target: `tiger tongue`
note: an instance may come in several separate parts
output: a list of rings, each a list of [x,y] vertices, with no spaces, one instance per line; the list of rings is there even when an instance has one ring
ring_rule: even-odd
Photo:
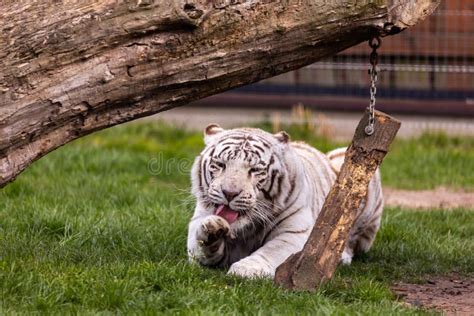
[[[226,205],[219,205],[214,214],[223,218],[230,224],[231,224],[236,221],[239,215],[238,212],[235,211],[230,208]]]

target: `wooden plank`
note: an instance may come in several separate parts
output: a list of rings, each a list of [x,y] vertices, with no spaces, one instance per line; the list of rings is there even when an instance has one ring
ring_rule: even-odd
[[[302,251],[291,256],[276,270],[275,283],[289,289],[302,290],[312,290],[331,278],[339,262],[351,229],[355,220],[355,216],[362,200],[366,195],[369,182],[388,151],[390,145],[398,131],[401,123],[397,120],[384,113],[376,111],[375,116],[375,133],[369,137],[363,132],[368,120],[368,115],[364,115],[357,128],[352,142],[346,153],[345,161],[335,183],[329,193],[309,238]]]

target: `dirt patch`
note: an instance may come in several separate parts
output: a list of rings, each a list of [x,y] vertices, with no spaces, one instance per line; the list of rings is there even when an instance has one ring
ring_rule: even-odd
[[[433,309],[447,314],[445,315],[474,315],[474,278],[465,278],[456,275],[447,277],[431,277],[427,279],[425,284],[420,284],[398,283],[392,287],[392,291],[401,299],[409,305],[426,309]]]
[[[445,209],[454,208],[474,208],[474,193],[472,192],[452,191],[442,187],[432,190],[411,191],[407,190],[398,190],[390,188],[384,188],[383,192],[386,206],[398,206],[412,208],[441,208]]]

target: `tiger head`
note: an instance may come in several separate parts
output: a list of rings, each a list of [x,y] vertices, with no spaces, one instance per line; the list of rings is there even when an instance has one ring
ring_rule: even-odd
[[[244,128],[225,130],[215,124],[211,124],[205,129],[204,136],[206,147],[196,159],[194,164],[192,173],[193,191],[199,202],[216,215],[223,217],[236,232],[249,226],[264,225],[271,225],[274,218],[279,212],[274,201],[287,184],[286,176],[288,172],[285,156],[289,151],[289,136],[284,132],[271,134],[259,129],[249,128]]]

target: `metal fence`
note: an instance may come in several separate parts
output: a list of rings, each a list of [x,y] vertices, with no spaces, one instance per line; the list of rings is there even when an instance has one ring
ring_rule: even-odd
[[[432,100],[462,103],[472,109],[474,104],[474,0],[451,0],[443,2],[434,14],[418,25],[397,35],[384,38],[380,53],[380,73],[378,93],[380,97],[388,99]],[[366,42],[336,55],[299,70],[288,73],[236,90],[241,93],[290,94],[312,96],[327,95],[325,96],[368,97],[369,77],[367,73],[370,49]]]

